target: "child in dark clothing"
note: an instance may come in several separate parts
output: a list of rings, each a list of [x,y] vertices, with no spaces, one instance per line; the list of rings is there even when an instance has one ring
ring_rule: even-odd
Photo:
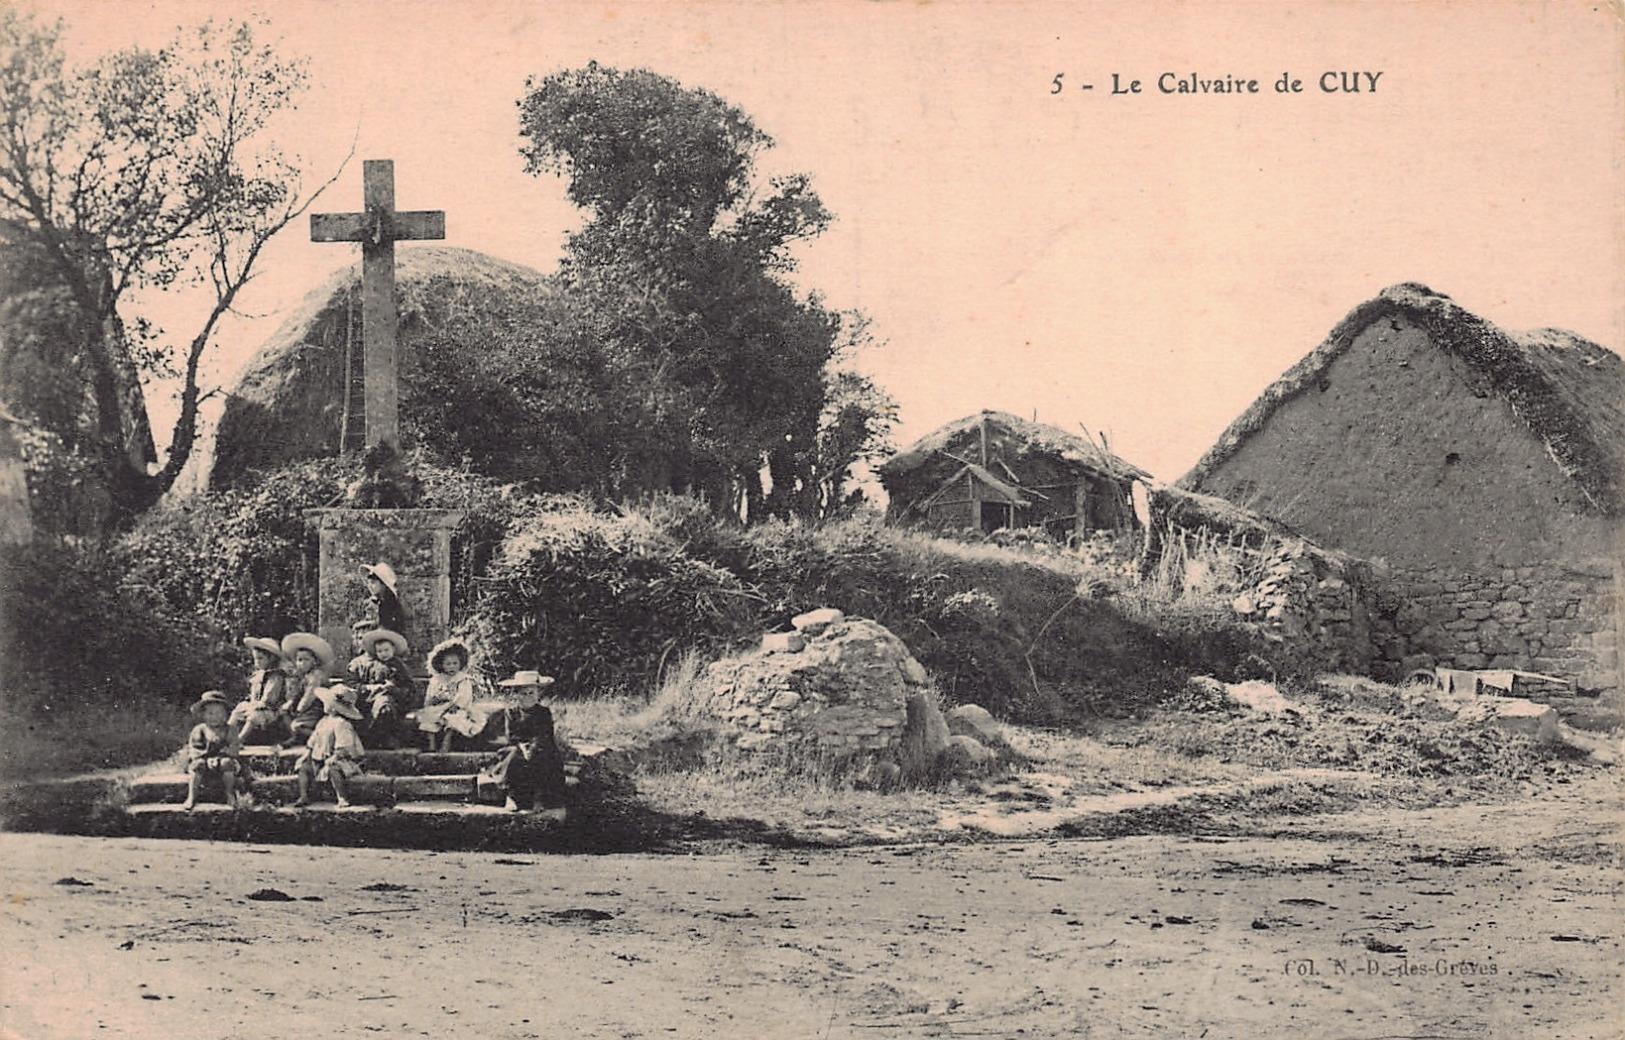
[[[498,684],[509,707],[504,710],[507,746],[487,775],[503,789],[506,796],[505,809],[515,812],[539,809],[562,818],[565,798],[565,781],[562,755],[558,747],[551,710],[540,702],[541,690],[553,680],[534,671],[521,671]]]
[[[395,748],[400,746],[399,730],[406,711],[415,706],[415,684],[402,658],[407,651],[407,641],[399,633],[381,628],[362,633],[357,639],[363,652],[349,662],[348,681],[359,693],[361,710],[365,720],[367,744],[381,748]]]
[[[232,702],[220,691],[211,690],[205,693],[192,708],[193,715],[201,716],[202,721],[194,727],[188,737],[187,750],[189,760],[188,793],[182,808],[190,812],[196,804],[204,778],[217,778],[223,784],[226,805],[237,808],[237,783],[240,772],[239,753],[241,746],[238,734],[228,723]]]

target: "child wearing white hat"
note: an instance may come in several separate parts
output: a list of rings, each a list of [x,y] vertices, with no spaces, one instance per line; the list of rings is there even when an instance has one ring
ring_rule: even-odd
[[[292,804],[297,808],[308,806],[311,781],[319,780],[332,782],[338,807],[345,808],[351,805],[348,781],[361,773],[365,750],[353,724],[363,717],[355,705],[355,692],[345,685],[335,685],[319,689],[317,695],[326,713],[307,740],[307,749],[296,764],[300,797]]]
[[[289,735],[286,677],[282,669],[284,662],[280,646],[275,640],[258,637],[245,637],[242,642],[252,653],[254,668],[248,676],[248,697],[234,708],[229,720],[243,744],[277,744]]]

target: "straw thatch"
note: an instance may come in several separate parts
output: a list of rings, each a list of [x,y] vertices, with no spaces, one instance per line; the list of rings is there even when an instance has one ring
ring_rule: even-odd
[[[1608,516],[1620,513],[1625,475],[1625,362],[1618,354],[1569,332],[1552,328],[1512,334],[1461,308],[1451,299],[1414,282],[1391,287],[1349,312],[1324,341],[1271,385],[1227,430],[1177,486],[1196,489],[1286,402],[1316,386],[1323,372],[1346,351],[1369,325],[1387,318],[1405,318],[1425,331],[1434,345],[1468,363],[1481,379],[1481,390],[1502,399],[1543,445],[1561,471],[1577,484],[1590,504]]]
[[[1356,557],[1341,551],[1322,547],[1281,521],[1235,504],[1221,497],[1191,491],[1177,486],[1160,485],[1149,488],[1150,534],[1144,552],[1152,564],[1160,554],[1162,542],[1171,531],[1206,532],[1229,544],[1260,550],[1273,543],[1290,542],[1305,554],[1344,569],[1356,561]]]
[[[308,296],[249,362],[227,401],[215,439],[210,482],[217,486],[233,483],[249,470],[267,468],[291,461],[338,455],[346,404],[346,356],[361,352],[360,264],[337,271]],[[403,376],[414,368],[418,343],[432,334],[474,352],[495,333],[532,323],[548,298],[543,275],[534,270],[469,250],[434,246],[416,246],[397,253],[396,278],[400,315],[398,344]],[[411,408],[410,396],[402,394],[403,414]]]
[[[925,436],[881,465],[878,470],[883,479],[907,474],[921,467],[962,438],[975,433],[984,422],[1000,427],[1022,443],[1022,453],[1048,455],[1064,461],[1081,470],[1119,480],[1150,480],[1149,474],[1086,439],[1052,426],[994,410],[983,411],[952,422]]]

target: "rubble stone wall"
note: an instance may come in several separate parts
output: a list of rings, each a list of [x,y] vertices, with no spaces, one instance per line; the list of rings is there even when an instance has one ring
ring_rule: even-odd
[[[1312,550],[1306,543],[1282,543],[1265,558],[1261,579],[1234,600],[1231,606],[1240,616],[1256,624],[1276,647],[1271,656],[1287,672],[1304,675],[1326,672],[1368,673],[1374,660],[1371,632],[1371,584],[1366,565]]]
[[[829,751],[885,750],[900,746],[908,719],[907,704],[911,696],[928,692],[929,676],[898,637],[873,620],[843,619],[815,636],[780,639],[770,651],[719,661],[710,666],[706,682],[712,693],[711,711],[742,731],[740,746],[749,747],[776,741],[810,741]]]
[[[1439,567],[1393,572],[1383,577],[1380,609],[1373,632],[1380,671],[1401,676],[1416,668],[1441,666],[1465,669],[1519,669],[1575,680],[1580,691],[1618,694],[1620,685],[1615,563],[1604,558],[1543,567],[1523,566],[1459,573]]]

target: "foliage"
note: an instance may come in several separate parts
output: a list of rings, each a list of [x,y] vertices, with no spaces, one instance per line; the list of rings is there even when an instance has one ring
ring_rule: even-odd
[[[482,583],[484,593],[469,626],[489,659],[520,667],[538,667],[564,680],[566,695],[596,688],[633,687],[640,693],[653,688],[663,661],[676,650],[710,646],[748,631],[750,615],[746,591],[731,572],[687,555],[682,545],[638,516],[595,512],[583,500],[561,497],[533,500],[530,510],[514,524]]]
[[[871,515],[820,524],[776,520],[748,527],[715,515],[694,499],[660,494],[614,514],[592,510],[579,500],[531,500],[520,507],[503,549],[484,579],[469,627],[500,667],[538,667],[573,681],[575,694],[611,689],[646,697],[682,652],[714,654],[754,640],[764,631],[782,628],[798,613],[824,606],[875,619],[895,632],[938,680],[949,702],[974,702],[1004,716],[1034,719],[1066,714],[1085,704],[1106,712],[1152,702],[1168,688],[1177,688],[1192,664],[1183,645],[1081,593],[1090,575],[1067,556],[964,546],[886,527]]]
[[[113,506],[109,519],[121,523],[152,504],[175,480],[195,444],[202,358],[219,320],[232,306],[268,239],[302,214],[316,195],[301,195],[295,168],[264,138],[304,84],[304,64],[280,59],[249,22],[184,30],[158,51],[130,47],[74,68],[64,60],[62,23],[45,24],[9,5],[0,14],[0,239],[1,268],[25,265],[31,274],[5,286],[4,320],[9,354],[8,368],[45,366],[61,377],[48,391],[35,379],[15,388],[7,404],[56,434],[68,449],[96,457]],[[122,309],[134,291],[183,289],[202,284],[213,293],[189,340],[175,339]],[[181,405],[163,467],[149,473],[156,454],[142,381],[150,377],[182,379]]]
[[[313,626],[317,614],[318,536],[305,511],[337,505],[362,477],[362,458],[353,454],[336,459],[300,462],[266,473],[240,487],[168,501],[144,515],[115,545],[124,590],[169,615],[192,619],[238,637],[249,634],[277,636]],[[467,515],[455,541],[453,597],[455,610],[467,604],[470,581],[485,568],[518,499],[499,484],[447,467],[418,454],[407,456],[407,466],[420,487],[419,507],[462,509]]]
[[[208,626],[191,619],[173,616],[133,595],[121,584],[121,562],[101,549],[40,545],[5,548],[0,558],[6,595],[0,598],[0,635],[4,639],[5,709],[12,718],[43,720],[88,706],[110,709],[120,706],[135,708],[156,703],[184,704],[202,690],[226,680],[229,675]]]
[[[852,335],[853,319],[830,312],[816,296],[801,298],[781,276],[794,269],[793,247],[820,234],[831,218],[803,174],[757,183],[755,159],[774,143],[745,113],[708,91],[690,88],[647,70],[622,71],[593,64],[530,81],[519,105],[527,171],[567,176],[569,198],[590,213],[587,224],[570,238],[558,285],[583,306],[587,335],[602,347],[611,375],[605,410],[622,421],[612,434],[644,433],[635,451],[619,450],[613,481],[616,497],[631,498],[645,492],[693,489],[718,510],[749,517],[828,514],[838,503],[846,468],[874,444],[865,410],[885,405],[873,388],[828,374],[844,328]]]

